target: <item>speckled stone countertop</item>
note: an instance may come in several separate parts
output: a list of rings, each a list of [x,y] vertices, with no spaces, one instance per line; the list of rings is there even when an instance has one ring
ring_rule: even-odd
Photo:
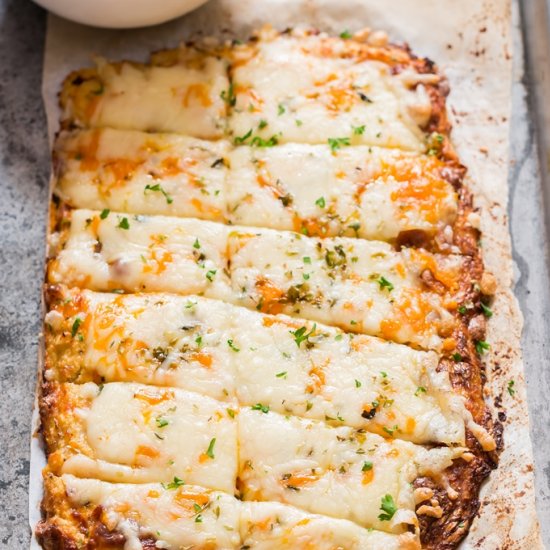
[[[28,548],[30,533],[28,525],[28,484],[31,414],[35,390],[40,326],[40,294],[43,272],[48,191],[49,159],[45,117],[40,94],[46,13],[27,0],[0,0],[0,387],[2,391],[0,402],[0,547],[17,550]],[[516,67],[512,132],[512,164],[510,174],[510,218],[516,268],[516,293],[525,317],[524,348],[536,470],[538,509],[546,545],[550,548],[550,288],[548,244],[537,153],[536,129],[529,115],[530,97],[527,92],[529,79],[524,73],[522,40],[519,31],[516,37]]]

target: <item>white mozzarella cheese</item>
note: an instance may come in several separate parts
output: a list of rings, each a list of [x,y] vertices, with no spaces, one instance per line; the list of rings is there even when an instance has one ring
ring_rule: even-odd
[[[229,88],[226,62],[213,56],[187,50],[183,51],[179,59],[174,63],[146,65],[126,62],[111,64],[102,59],[97,60],[97,72],[95,88],[90,90],[76,83],[75,95],[65,103],[65,118],[86,127],[107,127],[155,132],[174,132],[206,139],[223,137],[226,121],[226,103],[220,95]]]
[[[225,221],[225,203],[224,186],[226,169],[224,163],[228,143],[224,141],[208,141],[171,134],[149,134],[141,132],[109,129],[96,129],[61,133],[56,142],[55,150],[57,183],[56,194],[73,207],[136,213],[172,215],[221,221]]]
[[[91,479],[80,479],[71,475],[63,475],[62,479],[64,483],[69,501],[76,506],[84,506],[91,504],[102,507],[102,519],[108,528],[122,533],[126,539],[124,549],[129,550],[142,550],[140,537],[156,539],[156,547],[174,550],[185,548],[205,548],[234,549],[239,548],[240,538],[239,530],[240,514],[240,504],[238,500],[222,492],[208,491],[201,487],[186,485],[168,488],[158,483],[150,484],[113,484]]]
[[[51,282],[62,282],[69,285],[82,286],[95,290],[110,290],[121,289],[129,292],[166,290],[186,294],[203,294],[207,296],[225,297],[229,291],[229,282],[224,270],[226,263],[226,229],[223,225],[191,219],[182,219],[158,216],[150,217],[109,213],[103,220],[100,212],[87,210],[74,210],[72,214],[69,234],[64,247],[50,265],[49,274]]]
[[[235,356],[236,385],[237,397],[242,405],[253,405],[261,403],[282,414],[289,414],[325,421],[335,425],[348,425],[384,435],[396,426],[395,437],[421,443],[437,441],[449,444],[464,444],[464,419],[466,414],[462,398],[452,393],[447,373],[437,373],[438,358],[434,352],[423,352],[363,335],[346,334],[331,328],[281,316],[273,317],[236,309],[235,338],[240,350]]]
[[[421,230],[432,236],[439,227],[454,221],[457,210],[457,196],[452,186],[441,177],[440,172],[444,165],[436,158],[365,146],[348,147],[332,153],[327,145],[286,144],[269,148],[238,147],[229,154],[230,168],[227,177],[227,207],[229,218],[234,225],[260,226],[301,232],[322,237],[340,235],[382,240],[394,240],[402,231]]]
[[[242,506],[240,525],[243,546],[256,550],[335,550],[339,549],[354,550],[405,550],[420,549],[420,544],[417,536],[411,533],[397,535],[360,527],[352,522],[304,512],[294,507],[273,502],[244,502]]]
[[[387,438],[346,427],[333,428],[322,423],[281,415],[257,406],[250,409],[243,409],[239,416],[240,465],[239,474],[241,489],[244,500],[272,500],[290,504],[311,512],[353,521],[363,526],[384,531],[400,533],[417,524],[412,483],[419,475],[426,474],[436,476],[452,464],[453,459],[462,456],[464,448],[436,448],[431,450],[404,441],[394,440],[388,432]]]
[[[233,493],[237,468],[237,431],[235,418],[227,410],[230,406],[200,395],[177,389],[160,388],[138,384],[112,383],[99,387],[90,383],[72,387],[72,391],[79,395],[90,394],[86,407],[74,412],[83,422],[83,438],[89,452],[78,452],[67,459],[61,468],[64,473],[116,482],[143,482],[159,481],[170,482],[176,477],[188,483]]]
[[[229,128],[238,143],[251,143],[256,136],[266,140],[275,139],[279,142],[322,143],[332,140],[334,148],[352,143],[393,147],[420,151],[424,149],[424,134],[420,126],[426,123],[431,112],[430,99],[422,86],[415,86],[399,75],[394,75],[389,64],[373,59],[364,59],[354,56],[340,55],[337,48],[345,48],[345,42],[321,36],[297,37],[282,35],[262,39],[255,44],[243,46],[242,58],[232,71],[236,102],[229,121]]]
[[[229,247],[231,259],[231,283],[240,303],[268,313],[285,313],[329,324],[334,324],[351,331],[380,336],[403,343],[412,343],[425,348],[440,348],[442,340],[439,333],[454,323],[439,294],[426,290],[419,275],[426,269],[437,271],[439,277],[449,279],[451,285],[456,285],[461,264],[460,257],[451,257],[445,261],[445,268],[440,268],[434,256],[408,249],[398,253],[389,245],[381,242],[342,238],[312,239],[294,233],[265,230],[247,231],[242,229],[229,234]]]

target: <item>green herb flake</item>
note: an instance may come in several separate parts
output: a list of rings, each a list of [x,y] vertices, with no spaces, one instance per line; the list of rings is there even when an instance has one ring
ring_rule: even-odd
[[[127,217],[124,217],[119,220],[118,227],[125,230],[128,230],[130,227],[129,221]]]
[[[210,442],[207,450],[206,453],[207,456],[212,459],[215,459],[214,449],[216,441],[216,438],[213,438]]]
[[[252,410],[256,410],[260,411],[265,414],[266,414],[270,411],[270,407],[266,405],[260,404],[262,403],[257,403],[251,407]]]
[[[228,90],[222,90],[220,94],[221,99],[227,103],[228,105],[232,107],[236,105],[236,97],[234,91],[234,84],[230,82]]]
[[[212,282],[216,274],[217,270],[208,270],[206,274],[206,278],[211,282]]]
[[[463,358],[461,354],[457,352],[453,353],[452,357],[455,362],[461,362]]]
[[[229,408],[226,410],[228,415],[233,419],[235,418],[235,411],[232,409]]]
[[[300,327],[294,331],[289,331],[294,337],[296,345],[299,347],[305,341],[307,341],[310,336],[315,332],[316,328],[316,324],[314,324],[312,329],[307,333],[307,326]]]
[[[103,209],[100,214],[100,219],[104,220],[105,219],[107,218],[110,212],[110,210],[108,209]]]
[[[362,385],[362,384],[359,380],[355,379],[355,386],[356,388],[360,388]]]
[[[422,386],[418,386],[416,390],[414,394],[414,395],[418,397],[420,394],[425,393],[427,392],[426,388]]]
[[[328,138],[328,140],[327,140],[332,152],[336,152],[339,149],[344,146],[349,146],[351,145],[349,137],[341,137],[339,138]]]
[[[390,292],[394,289],[394,285],[384,277],[380,276],[377,280],[378,283],[381,291],[382,290],[386,289]]]
[[[485,353],[486,351],[490,349],[490,344],[484,340],[480,340],[475,342],[475,347],[477,352],[481,355]]]
[[[355,135],[363,135],[365,131],[365,125],[360,125],[362,126],[354,126],[352,127],[354,136]]]
[[[197,237],[193,245],[193,248],[198,249],[202,248],[201,247],[200,243],[198,238]]]
[[[373,466],[373,463],[369,461],[365,461],[362,467],[362,472],[364,472],[372,470]]]
[[[345,39],[350,39],[352,38],[352,34],[347,30],[345,30],[339,34],[340,38]]]
[[[325,198],[323,197],[319,197],[315,202],[315,204],[321,208],[325,208],[326,204]]]
[[[260,130],[264,128],[268,125],[268,123],[265,119],[261,119],[259,122],[258,127]]]
[[[78,316],[74,321],[72,325],[71,332],[71,336],[74,338],[76,335],[81,325],[82,321]]]
[[[235,352],[239,352],[240,350],[234,343],[232,339],[228,339],[227,342],[228,346]]]
[[[150,185],[149,184],[145,186],[144,191],[144,195],[148,191],[157,192],[161,192],[165,198],[167,203],[170,204],[173,202],[173,198],[166,192],[160,184]]]
[[[278,116],[280,116],[286,112],[286,109],[284,105],[283,104],[279,104],[278,107]]]
[[[392,496],[387,493],[381,500],[380,508],[383,512],[377,517],[381,521],[390,521],[393,517],[397,511],[397,507]]]
[[[156,421],[157,427],[162,428],[168,425],[169,423],[169,421],[168,420],[160,416],[156,418]]]
[[[482,302],[480,303],[483,314],[488,318],[492,317],[493,313],[491,309],[486,305]]]
[[[309,257],[303,257],[303,262],[306,264],[311,264],[311,258]]]
[[[514,389],[515,383],[515,381],[514,380],[510,380],[507,385],[507,390],[510,396],[514,397],[516,392],[515,387]]]
[[[170,482],[166,484],[162,484],[163,488],[166,489],[171,490],[176,489],[184,485],[185,484],[183,480],[175,476],[174,475],[173,481]]]
[[[276,376],[278,378],[285,378],[286,380],[287,376],[287,371],[282,371],[284,372],[277,373]]]

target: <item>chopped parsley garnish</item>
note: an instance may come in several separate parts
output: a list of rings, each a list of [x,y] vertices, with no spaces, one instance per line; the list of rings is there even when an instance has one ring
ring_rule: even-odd
[[[386,287],[390,293],[394,288],[394,285],[384,277],[380,276],[377,280],[378,283],[381,290],[382,290]]]
[[[352,126],[354,135],[362,135],[365,131],[365,125],[360,125],[362,126]]]
[[[373,463],[369,461],[365,461],[362,467],[362,472],[364,472],[372,470],[373,466]]]
[[[202,335],[198,335],[195,339],[195,342],[199,348],[202,346]]]
[[[397,507],[392,496],[387,493],[381,500],[380,508],[383,512],[377,517],[381,521],[390,521],[393,517],[397,511]]]
[[[315,202],[315,204],[321,208],[325,208],[326,204],[324,197],[319,197]]]
[[[129,221],[127,217],[124,217],[119,220],[118,227],[122,229],[128,230],[130,227]]]
[[[235,411],[232,409],[228,408],[227,411],[227,413],[232,419],[235,418]]]
[[[222,90],[220,94],[221,99],[225,101],[228,105],[233,107],[236,103],[236,97],[234,91],[234,87],[233,83],[230,83],[228,90]]]
[[[278,144],[278,139],[277,135],[273,135],[268,139],[266,140],[258,136],[253,137],[253,138],[250,143],[251,146],[260,147],[272,147]]]
[[[303,257],[303,262],[306,264],[311,264],[311,258],[309,257]]]
[[[459,313],[462,315],[466,314],[467,310],[468,309],[464,306],[462,305],[457,308]]]
[[[160,416],[156,418],[156,421],[157,427],[162,428],[168,425],[169,423],[169,421],[168,420]]]
[[[144,195],[147,191],[160,192],[163,194],[165,198],[167,203],[170,204],[173,202],[173,198],[166,192],[160,184],[150,185],[149,184],[145,186],[144,191]]]
[[[235,352],[239,352],[240,350],[234,343],[232,339],[228,339],[227,342],[228,346]]]
[[[390,435],[391,436],[398,430],[398,426],[396,425],[394,425],[394,426],[390,428],[386,427],[383,427],[383,431]]]
[[[175,489],[185,484],[183,480],[175,476],[174,475],[173,481],[170,482],[166,484],[162,484],[163,488],[170,490]]]
[[[421,393],[426,393],[427,391],[425,387],[421,386],[418,386],[416,390],[414,395],[418,397]]]
[[[277,373],[276,376],[278,378],[286,378],[287,376],[287,371],[282,371],[284,372]]]
[[[491,309],[486,305],[482,302],[480,303],[483,314],[488,318],[492,317],[493,313]]]
[[[486,351],[490,349],[490,344],[483,340],[480,340],[475,342],[475,347],[478,354],[482,355]]]
[[[340,38],[344,39],[348,39],[352,38],[352,34],[347,30],[345,30],[339,34]]]
[[[334,152],[344,146],[350,146],[350,138],[348,137],[342,137],[340,138],[328,138],[328,143],[332,151]]]
[[[217,270],[208,270],[206,274],[206,278],[211,282],[213,281],[214,277],[216,274]]]
[[[195,517],[195,522],[198,523],[202,523],[203,519],[202,520],[202,516],[203,515],[199,514]]]
[[[193,245],[193,248],[198,249],[201,247],[200,243],[198,238],[197,237]]]
[[[110,212],[110,210],[108,209],[103,209],[100,214],[100,219],[104,220],[105,219],[107,218]]]
[[[507,390],[510,396],[514,397],[515,393],[515,387],[514,389],[515,383],[515,381],[513,380],[508,381]]]
[[[82,321],[78,316],[74,321],[71,330],[71,336],[74,338],[76,335],[82,322]]]
[[[261,119],[258,125],[258,128],[261,129],[265,128],[268,124],[268,123],[265,119]]]
[[[461,362],[462,360],[463,359],[461,354],[457,352],[455,352],[452,356],[453,360],[456,362]]]
[[[214,449],[216,441],[216,438],[213,438],[210,442],[208,448],[206,452],[206,454],[209,458],[213,459],[215,458]]]
[[[299,347],[305,341],[307,342],[309,337],[315,332],[316,328],[316,324],[314,324],[312,329],[307,333],[307,326],[300,327],[294,331],[289,331],[294,337],[297,346]]]
[[[356,388],[360,388],[362,385],[362,384],[359,380],[355,379],[355,386]]]
[[[266,405],[260,404],[262,403],[257,403],[257,404],[252,406],[251,409],[260,411],[265,414],[266,414],[270,411],[270,407]]]
[[[252,129],[251,129],[242,136],[238,136],[234,138],[234,143],[237,145],[242,144],[248,140],[252,134]]]
[[[283,104],[279,104],[278,107],[278,116],[280,116],[286,112],[286,109],[284,105]]]

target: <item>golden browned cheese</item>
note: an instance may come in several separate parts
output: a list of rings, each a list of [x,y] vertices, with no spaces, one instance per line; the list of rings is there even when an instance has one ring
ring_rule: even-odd
[[[484,399],[485,372],[482,356],[488,348],[485,339],[487,317],[492,316],[488,305],[495,290],[491,276],[484,269],[479,244],[480,234],[472,195],[464,183],[466,171],[453,149],[446,109],[447,83],[431,60],[416,57],[408,47],[390,44],[383,33],[360,32],[351,37],[329,37],[314,31],[289,31],[281,33],[266,29],[243,44],[228,44],[207,49],[196,46],[154,54],[149,65],[124,62],[72,72],[65,81],[59,100],[64,111],[63,129],[107,127],[127,128],[102,104],[113,91],[110,87],[122,71],[130,71],[142,84],[152,71],[184,66],[192,76],[178,92],[179,118],[158,127],[151,125],[147,112],[140,120],[143,127],[131,126],[129,130],[192,133],[194,120],[203,120],[194,138],[232,141],[232,146],[247,145],[251,137],[259,147],[278,145],[285,137],[270,137],[268,124],[260,121],[256,136],[236,133],[239,116],[253,116],[262,109],[262,101],[253,88],[239,82],[244,67],[262,58],[262,43],[277,40],[303,41],[302,53],[314,60],[366,62],[373,61],[391,76],[412,74],[412,91],[422,86],[430,108],[412,113],[421,123],[416,130],[424,136],[419,142],[421,161],[402,173],[389,167],[386,175],[409,184],[403,203],[417,209],[426,198],[409,182],[428,165],[437,178],[454,189],[457,208],[452,223],[439,226],[436,231],[404,230],[388,241],[396,251],[411,249],[413,254],[426,259],[420,274],[421,291],[440,297],[452,321],[439,330],[438,370],[447,373],[451,389],[461,398],[471,417],[466,429],[466,452],[440,475],[426,475],[413,480],[418,526],[410,525],[411,537],[400,540],[394,548],[425,548],[429,550],[454,550],[467,534],[479,508],[479,487],[497,463],[502,444],[502,426],[492,418]],[[108,527],[105,512],[100,505],[74,505],[60,476],[64,461],[73,453],[89,451],[79,415],[85,404],[67,383],[110,382],[82,368],[85,343],[74,336],[75,328],[72,314],[87,310],[82,293],[49,283],[46,292],[47,309],[62,313],[56,331],[46,329],[45,373],[40,400],[40,414],[49,462],[44,474],[45,496],[42,505],[44,519],[36,530],[38,540],[46,550],[75,550],[79,548],[124,549],[128,534]],[[48,270],[55,273],[58,253],[65,245],[71,221],[71,206],[56,198],[50,228],[56,239],[51,248]],[[265,275],[261,292],[270,299],[255,306],[261,312],[279,315],[288,296],[283,296]],[[315,216],[296,220],[294,229],[307,237],[326,237],[328,221]],[[333,118],[352,110],[356,97],[341,89],[331,92],[328,108]],[[446,257],[461,255],[461,266],[452,281],[446,280],[433,257]],[[403,304],[403,316],[422,324],[430,311]],[[156,549],[157,534],[149,533],[138,536],[143,549]],[[381,337],[395,341],[399,322],[385,323]],[[226,221],[225,217],[216,218],[199,212],[198,218]],[[280,186],[275,189],[279,201],[286,202]],[[276,118],[287,107],[273,106]],[[231,256],[226,265],[219,270],[231,272]],[[347,140],[330,147],[355,145]],[[86,278],[74,286],[90,287]],[[133,167],[126,169],[124,179],[130,179]],[[321,381],[323,369],[316,369],[315,376]],[[364,484],[371,481],[367,464]],[[98,241],[95,252],[100,256],[102,244]],[[93,172],[99,168],[95,164],[85,169]],[[360,96],[359,102],[370,102],[370,98]],[[389,431],[386,439],[399,438]],[[351,333],[362,330],[345,326]],[[302,482],[308,484],[314,473]],[[174,83],[170,74],[165,82]],[[218,546],[199,546],[211,550]],[[327,142],[319,137],[314,143]],[[235,490],[242,486],[238,478]]]

